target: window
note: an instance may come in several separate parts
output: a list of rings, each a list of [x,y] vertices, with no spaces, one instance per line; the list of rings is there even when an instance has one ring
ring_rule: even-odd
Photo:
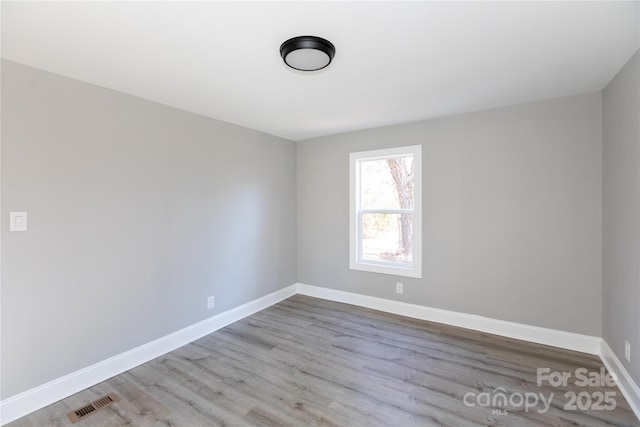
[[[409,146],[389,149],[351,153],[350,159],[350,269],[421,278],[421,265],[421,146]]]

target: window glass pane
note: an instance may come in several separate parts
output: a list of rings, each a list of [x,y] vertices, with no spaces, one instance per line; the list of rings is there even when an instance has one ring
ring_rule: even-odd
[[[360,161],[361,209],[404,209],[413,208],[413,155],[386,159],[366,160]]]
[[[413,214],[393,214],[367,213],[362,215],[362,232],[361,236],[362,254],[363,261],[381,261],[412,264],[412,258]]]

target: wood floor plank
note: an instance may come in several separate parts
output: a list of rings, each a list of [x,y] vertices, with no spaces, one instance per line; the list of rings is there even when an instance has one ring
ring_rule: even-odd
[[[9,424],[9,427],[72,426],[65,414],[108,393],[116,393],[121,400],[81,421],[77,427],[136,426],[142,427],[257,426],[351,426],[355,427],[468,426],[636,426],[640,425],[618,388],[603,386],[578,386],[572,382],[556,387],[537,383],[537,367],[560,372],[575,372],[579,367],[597,373],[603,364],[596,356],[551,347],[299,295],[290,298],[165,355]],[[616,409],[612,410],[566,410],[565,405],[571,401],[564,393],[585,393],[615,392]],[[504,405],[465,404],[465,396],[495,396],[501,393],[508,398],[537,395],[554,396],[545,412],[543,403],[527,408],[514,401]]]

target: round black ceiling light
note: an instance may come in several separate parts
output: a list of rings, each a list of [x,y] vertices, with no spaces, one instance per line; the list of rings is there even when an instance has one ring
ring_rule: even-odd
[[[291,68],[302,71],[314,71],[322,69],[328,66],[331,62],[335,54],[335,48],[332,43],[322,38],[314,36],[300,36],[289,39],[280,46],[280,53],[285,63]]]

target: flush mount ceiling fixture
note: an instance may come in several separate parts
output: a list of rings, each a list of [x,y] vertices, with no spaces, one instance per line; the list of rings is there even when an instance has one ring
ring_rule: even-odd
[[[302,71],[314,71],[322,69],[328,66],[331,62],[335,54],[335,48],[333,44],[327,40],[314,36],[298,36],[285,41],[280,48],[280,53],[285,63],[291,68]]]

